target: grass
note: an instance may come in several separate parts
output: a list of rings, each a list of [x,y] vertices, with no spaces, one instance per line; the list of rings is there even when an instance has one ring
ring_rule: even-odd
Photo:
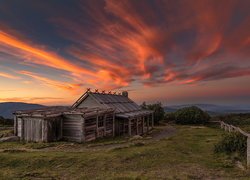
[[[167,179],[202,179],[211,178],[216,179],[221,177],[227,179],[231,178],[238,179],[247,179],[250,175],[249,171],[244,171],[237,168],[232,160],[227,156],[223,154],[213,154],[214,145],[219,141],[223,132],[219,128],[209,127],[199,128],[187,126],[176,126],[177,130],[177,134],[172,137],[158,141],[154,141],[145,144],[141,143],[125,147],[110,149],[102,149],[88,148],[83,152],[67,151],[42,151],[42,149],[33,152],[17,151],[8,151],[0,153],[0,179],[12,179],[16,178],[31,179],[37,178],[52,179],[109,179]],[[17,148],[40,149],[36,146],[43,146],[38,143],[25,144],[19,143],[0,143],[0,149],[13,148]],[[62,142],[57,143],[52,143],[51,146],[55,147],[69,143]],[[94,143],[112,143],[108,140],[102,140]],[[125,140],[117,138],[115,142],[123,141]],[[77,147],[86,145],[77,144]]]
[[[11,134],[13,134],[13,130],[5,129],[1,130],[0,131],[0,138],[5,137]]]

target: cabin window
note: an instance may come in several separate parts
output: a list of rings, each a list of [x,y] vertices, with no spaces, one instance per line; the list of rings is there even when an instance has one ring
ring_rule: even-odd
[[[98,127],[103,127],[104,125],[104,116],[99,116],[98,119]]]

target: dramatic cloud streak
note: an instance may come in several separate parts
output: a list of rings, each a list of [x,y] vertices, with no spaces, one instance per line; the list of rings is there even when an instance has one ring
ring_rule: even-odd
[[[15,15],[8,14],[12,11],[12,4],[8,2],[2,3],[0,9],[0,59],[5,66],[11,65],[13,72],[19,72],[20,78],[10,73],[0,73],[0,77],[16,80],[22,78],[21,83],[29,85],[31,81],[38,82],[44,86],[68,92],[79,93],[80,89],[88,87],[106,89],[134,88],[142,86],[149,89],[170,84],[175,86],[198,85],[233,78],[250,77],[250,1],[224,0],[205,0],[201,1],[195,0],[159,0],[155,1],[147,0],[142,1],[124,0],[79,0],[81,1],[64,2],[60,3],[40,1],[36,3],[21,4]],[[46,76],[44,71],[49,72]],[[13,65],[13,61],[18,63]]]
[[[20,74],[28,76],[36,80],[37,80],[46,85],[54,87],[65,90],[73,91],[77,89],[83,85],[81,84],[72,84],[58,81],[52,80],[48,78],[42,77],[38,75],[31,72],[26,71],[22,71],[18,73],[20,73]]]
[[[86,4],[80,3],[82,17],[86,11],[91,23],[89,29],[84,26],[86,20],[80,19],[73,22],[69,17],[53,18],[53,22],[60,26],[60,32],[64,38],[71,40],[74,44],[69,48],[68,53],[77,58],[92,66],[100,66],[113,74],[116,78],[120,78],[129,83],[134,80],[141,82],[148,85],[156,85],[173,81],[177,81],[190,83],[249,75],[248,70],[250,66],[248,53],[244,50],[250,47],[246,39],[249,35],[246,31],[250,29],[249,13],[244,7],[245,3],[239,3],[235,1],[204,1],[195,3],[192,1],[162,1],[143,3],[128,0],[122,1],[116,1],[108,0],[104,4],[97,1],[93,1]],[[239,23],[233,21],[241,21],[242,30],[237,27],[231,27],[230,31],[227,29],[234,23]],[[230,38],[241,31],[245,36],[240,35],[235,39],[230,40]],[[243,67],[237,63],[240,55],[244,65]],[[234,15],[238,13],[240,20],[234,19]],[[231,48],[236,41],[239,46]],[[221,67],[222,73],[218,74],[217,73]],[[234,59],[229,56],[236,56]],[[153,3],[156,7],[152,8]],[[243,10],[241,13],[239,9]]]

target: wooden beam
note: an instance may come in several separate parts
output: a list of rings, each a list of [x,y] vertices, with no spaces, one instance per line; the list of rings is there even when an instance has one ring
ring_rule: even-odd
[[[140,134],[139,133],[138,126],[138,116],[136,119],[136,135]]]

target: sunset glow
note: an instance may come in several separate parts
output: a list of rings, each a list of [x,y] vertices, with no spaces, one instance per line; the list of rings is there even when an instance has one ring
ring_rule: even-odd
[[[154,1],[148,0],[137,1],[131,0],[93,0],[71,1],[0,1],[0,102],[16,101],[54,105],[62,104],[67,105],[72,104],[87,88],[117,91],[129,90],[129,96],[139,103],[143,101],[152,102],[160,101],[164,104],[195,103],[240,104],[250,104],[250,1],[226,0],[179,0],[175,1],[161,0]]]

